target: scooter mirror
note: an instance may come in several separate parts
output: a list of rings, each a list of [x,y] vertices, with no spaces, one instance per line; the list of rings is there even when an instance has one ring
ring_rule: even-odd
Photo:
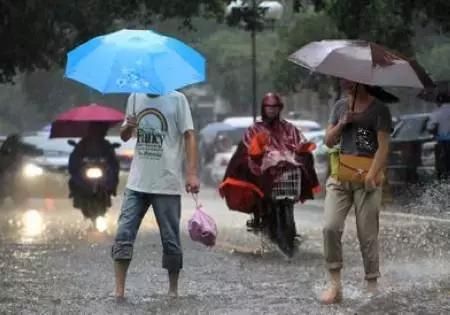
[[[69,140],[66,142],[70,145],[75,147],[76,146],[76,142],[73,140]]]

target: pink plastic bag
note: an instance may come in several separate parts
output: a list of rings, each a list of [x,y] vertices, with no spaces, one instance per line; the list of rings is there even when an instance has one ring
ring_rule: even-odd
[[[202,205],[198,204],[197,197],[193,196],[196,203],[196,209],[192,217],[188,222],[188,228],[189,234],[192,240],[199,242],[209,247],[211,247],[215,245],[217,234],[217,227],[215,222],[212,217],[205,213]]]

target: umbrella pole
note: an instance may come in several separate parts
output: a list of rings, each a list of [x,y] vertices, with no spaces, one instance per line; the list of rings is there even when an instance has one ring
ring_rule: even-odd
[[[355,89],[354,91],[352,103],[351,108],[350,107],[351,112],[354,112],[356,100],[359,84],[360,83],[356,83]]]
[[[251,39],[252,69],[252,112],[253,120],[256,121],[257,113],[257,62],[256,57],[257,59],[256,52],[256,34],[255,25],[252,25],[251,34]],[[254,0],[253,2],[253,7],[255,13],[256,11],[256,4]]]

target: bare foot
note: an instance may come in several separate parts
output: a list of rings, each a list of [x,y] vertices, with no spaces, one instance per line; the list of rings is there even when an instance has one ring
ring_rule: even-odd
[[[120,299],[124,299],[125,293],[125,291],[123,287],[118,287],[117,289],[116,287],[115,293],[114,295],[116,300]]]
[[[371,294],[377,294],[378,292],[378,284],[376,279],[374,280],[368,280],[367,283],[367,291]]]
[[[178,287],[179,271],[175,271],[177,272],[170,272],[169,275],[169,291],[168,293],[169,297],[174,298],[178,297]]]
[[[320,300],[322,303],[327,305],[340,303],[341,302],[343,297],[342,293],[342,289],[337,286],[332,285],[321,294]]]
[[[122,304],[126,303],[126,299],[123,295],[121,296],[117,296],[116,294],[115,300],[117,304]]]

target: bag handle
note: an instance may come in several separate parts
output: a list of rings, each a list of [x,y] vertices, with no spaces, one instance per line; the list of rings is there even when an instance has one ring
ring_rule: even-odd
[[[353,112],[355,108],[356,100],[358,89],[360,85],[359,83],[356,83],[353,95],[352,103],[349,108],[347,103],[347,113],[349,110]],[[340,155],[341,151],[343,139],[342,135],[341,135],[339,143],[340,143],[339,153]]]
[[[198,209],[202,206],[198,199],[198,193],[192,193],[192,196],[195,203],[196,209]]]

